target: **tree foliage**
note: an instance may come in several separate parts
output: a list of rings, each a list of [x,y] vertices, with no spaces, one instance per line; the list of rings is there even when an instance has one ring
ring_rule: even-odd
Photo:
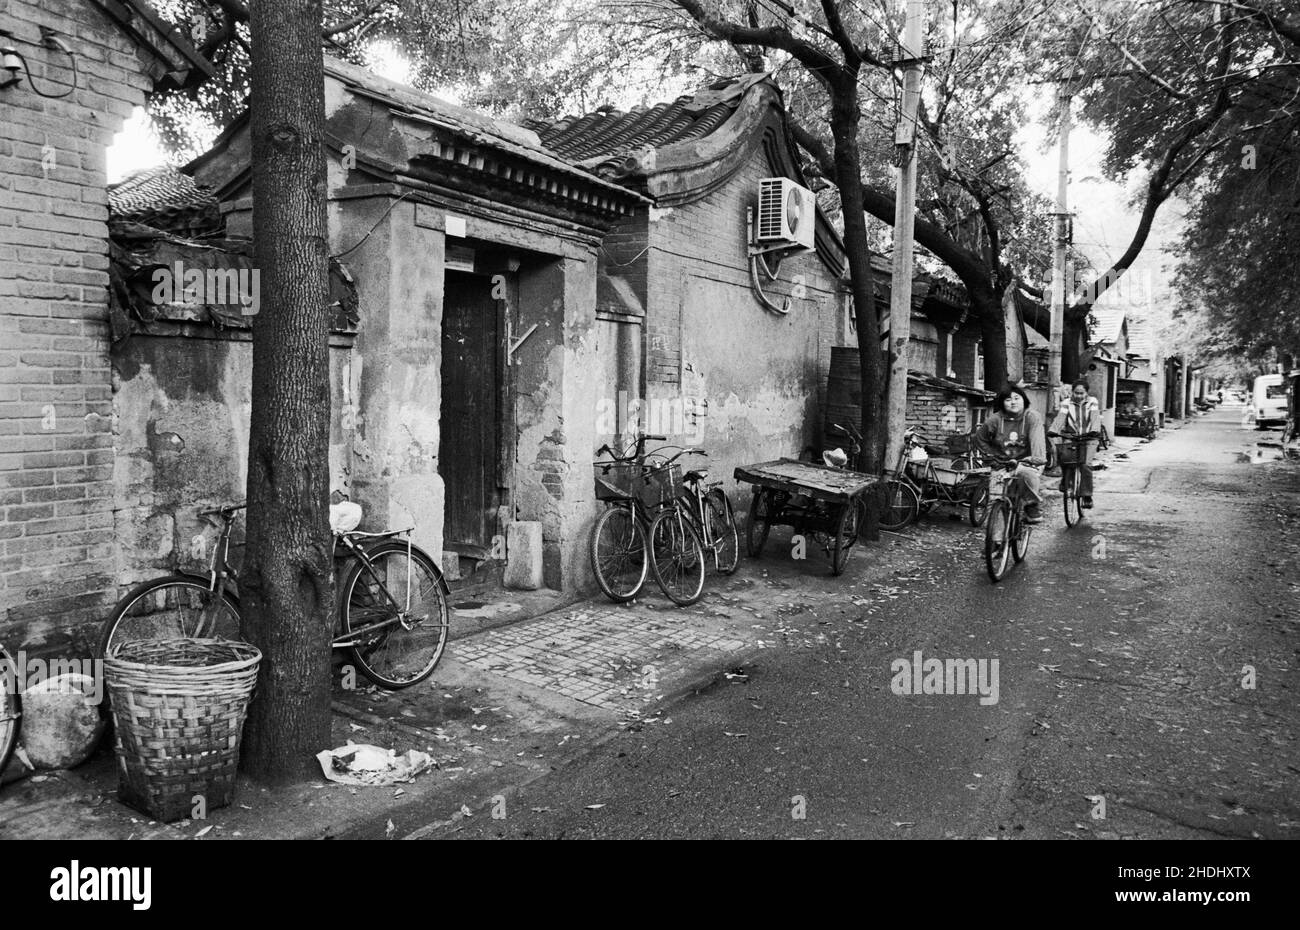
[[[1189,224],[1177,280],[1184,312],[1207,309],[1216,325],[1211,328],[1229,339],[1223,350],[1229,354],[1296,339],[1287,314],[1270,309],[1295,298],[1295,281],[1273,275],[1275,270],[1296,268],[1296,214],[1282,191],[1294,189],[1297,166],[1294,145],[1300,88],[1300,18],[1283,2],[1236,3],[1217,0],[1162,0],[1141,4],[1109,4],[1091,0],[1071,0],[1059,8],[1074,11],[1072,44],[1040,58],[1045,69],[1077,92],[1083,117],[1109,135],[1105,166],[1114,177],[1138,174],[1146,180],[1139,198],[1140,222],[1130,243],[1075,300],[1068,317],[1077,327],[1097,297],[1131,266],[1144,246],[1160,206],[1176,195],[1190,202]],[[1217,325],[1221,320],[1240,321],[1240,327]],[[1255,168],[1245,167],[1252,151]]]

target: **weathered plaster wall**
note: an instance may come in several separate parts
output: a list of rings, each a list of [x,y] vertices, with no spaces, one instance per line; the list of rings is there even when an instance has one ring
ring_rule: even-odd
[[[438,473],[444,232],[417,221],[417,204],[401,202],[384,216],[393,202],[387,197],[335,201],[332,208],[337,230],[332,236],[335,249],[350,247],[373,229],[365,243],[348,257],[357,270],[360,305],[365,309],[351,371],[346,417],[356,425],[350,495],[365,508],[365,529],[415,526],[413,540],[436,557],[443,549],[444,482]]]
[[[137,334],[115,350],[113,418],[119,442],[113,473],[117,509],[114,514],[119,556],[117,580],[122,589],[178,566],[204,571],[216,531],[197,511],[245,499],[253,347],[245,334],[213,339],[211,330],[190,328],[190,335],[181,335],[179,326],[175,335],[158,337]],[[347,471],[352,436],[339,415],[350,355],[345,339],[336,339],[330,351],[331,408],[330,470],[333,479]],[[242,539],[243,521],[239,520],[235,537]]]
[[[596,321],[596,285],[595,254],[541,261],[522,267],[519,274],[519,332],[536,324],[539,330],[518,350],[515,374],[517,444],[514,477],[515,519],[542,521],[544,580],[548,587],[585,590],[592,586],[585,543],[596,512],[590,466],[597,445],[598,398],[611,390],[611,362],[615,360],[617,330],[610,324]]]
[[[830,349],[841,327],[841,308],[836,279],[812,251],[788,257],[779,265],[778,280],[764,283],[765,293],[779,306],[788,296],[793,307],[784,317],[762,307],[750,288],[747,264],[746,210],[755,202],[759,179],[773,175],[761,147],[753,148],[744,166],[722,187],[696,202],[652,213],[649,228],[649,300],[647,369],[650,431],[668,434],[674,443],[706,447],[711,478],[723,480],[729,493],[734,492],[733,467],[782,456],[796,456],[814,439],[829,366]]]

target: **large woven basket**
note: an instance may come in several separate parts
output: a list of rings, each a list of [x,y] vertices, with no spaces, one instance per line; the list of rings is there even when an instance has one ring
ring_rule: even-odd
[[[163,822],[191,817],[200,804],[205,811],[228,805],[233,798],[241,737],[247,706],[254,690],[261,652],[250,644],[221,640],[181,638],[124,642],[114,647],[104,661],[105,677],[113,714],[121,801]]]

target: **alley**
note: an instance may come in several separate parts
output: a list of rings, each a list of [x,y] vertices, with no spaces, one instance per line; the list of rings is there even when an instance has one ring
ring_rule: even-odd
[[[1066,529],[1054,496],[1026,561],[996,587],[984,576],[977,530],[933,514],[905,536],[858,552],[841,580],[778,553],[745,562],[730,588],[765,587],[773,610],[786,609],[784,645],[747,652],[743,664],[666,710],[634,723],[578,761],[499,799],[466,799],[473,814],[446,825],[444,809],[428,809],[428,826],[405,835],[476,837],[795,837],[1288,838],[1300,822],[1295,805],[1296,625],[1300,620],[1300,589],[1294,568],[1300,541],[1300,476],[1295,463],[1253,453],[1264,434],[1239,429],[1237,410],[1227,408],[1141,444],[1099,475],[1097,507],[1080,526]],[[977,695],[894,694],[890,664],[919,650],[925,657],[999,660],[998,703],[982,703]],[[712,578],[713,591],[726,592],[726,579]]]

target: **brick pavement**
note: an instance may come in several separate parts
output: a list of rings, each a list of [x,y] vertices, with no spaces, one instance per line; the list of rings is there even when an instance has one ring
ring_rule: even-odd
[[[450,644],[448,653],[470,667],[546,689],[587,704],[616,711],[635,709],[657,698],[670,683],[694,669],[721,660],[752,645],[709,626],[702,618],[685,615],[646,614],[632,608],[585,606],[496,629]]]

